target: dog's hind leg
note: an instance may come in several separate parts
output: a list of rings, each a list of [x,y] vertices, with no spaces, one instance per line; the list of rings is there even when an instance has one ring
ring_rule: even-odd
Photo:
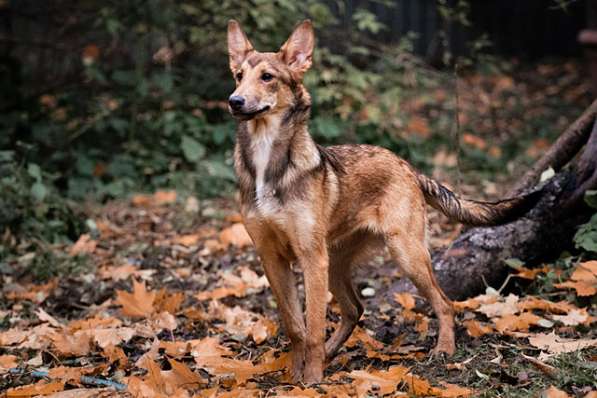
[[[332,293],[340,308],[341,316],[341,321],[339,326],[326,343],[326,359],[331,360],[348,338],[349,338],[362,315],[364,309],[357,292],[354,287],[352,276],[352,267],[362,259],[369,255],[373,248],[380,245],[379,240],[372,237],[365,233],[357,233],[350,238],[339,245],[330,249],[330,259],[329,286]]]
[[[422,295],[428,299],[439,321],[439,335],[436,347],[435,352],[443,352],[449,355],[453,354],[455,350],[454,331],[454,312],[450,301],[445,295],[439,286],[432,271],[431,261],[429,253],[423,241],[415,237],[410,232],[400,230],[386,235],[386,243],[394,259],[398,264],[402,271],[414,284]]]
[[[330,289],[340,308],[341,318],[340,325],[326,343],[326,357],[328,361],[333,357],[352,333],[363,312],[363,307],[354,288],[352,278],[352,259],[342,256],[338,259],[330,263],[329,285]]]

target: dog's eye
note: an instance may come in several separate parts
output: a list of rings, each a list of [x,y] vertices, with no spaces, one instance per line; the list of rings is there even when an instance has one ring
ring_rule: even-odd
[[[240,82],[242,80],[243,76],[242,72],[238,72],[236,75],[236,79]]]
[[[272,75],[269,73],[264,73],[261,75],[261,79],[266,82],[271,81],[273,79],[273,75]]]

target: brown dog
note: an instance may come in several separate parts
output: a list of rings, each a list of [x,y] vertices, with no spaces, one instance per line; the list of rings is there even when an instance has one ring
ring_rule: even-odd
[[[243,220],[261,258],[265,272],[277,301],[284,327],[292,343],[293,357],[292,377],[294,381],[317,382],[322,380],[325,361],[333,356],[351,334],[364,309],[351,281],[351,268],[376,248],[386,245],[403,272],[430,302],[439,320],[439,336],[435,351],[451,354],[455,351],[453,308],[434,278],[427,246],[426,202],[451,218],[470,225],[490,225],[508,222],[523,214],[530,205],[530,196],[491,203],[460,199],[442,185],[416,172],[404,161],[385,148],[365,145],[344,145],[325,148],[316,144],[308,132],[310,97],[302,83],[302,77],[311,65],[314,45],[314,34],[310,20],[300,23],[278,53],[260,53],[255,50],[235,20],[228,23],[228,44],[230,68],[236,81],[236,89],[229,99],[230,112],[239,121],[234,155],[235,169],[238,176]],[[327,289],[332,292],[341,310],[341,324],[326,343],[325,337]],[[292,268],[294,262],[304,273],[306,311],[305,322]]]

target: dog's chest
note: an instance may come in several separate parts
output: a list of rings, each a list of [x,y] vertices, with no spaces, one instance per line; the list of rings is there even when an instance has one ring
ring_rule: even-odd
[[[281,212],[282,208],[279,201],[276,197],[275,187],[272,182],[267,180],[267,170],[272,158],[273,152],[273,147],[275,135],[273,134],[262,133],[255,136],[252,146],[252,160],[255,171],[255,189],[256,205],[258,213],[264,217],[271,217]]]

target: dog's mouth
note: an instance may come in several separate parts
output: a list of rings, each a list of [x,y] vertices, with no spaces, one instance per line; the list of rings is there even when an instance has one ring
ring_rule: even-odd
[[[243,120],[248,120],[252,119],[258,115],[263,113],[269,110],[270,106],[268,105],[264,107],[255,111],[250,112],[246,112],[239,110],[231,110],[232,115],[236,118]]]

